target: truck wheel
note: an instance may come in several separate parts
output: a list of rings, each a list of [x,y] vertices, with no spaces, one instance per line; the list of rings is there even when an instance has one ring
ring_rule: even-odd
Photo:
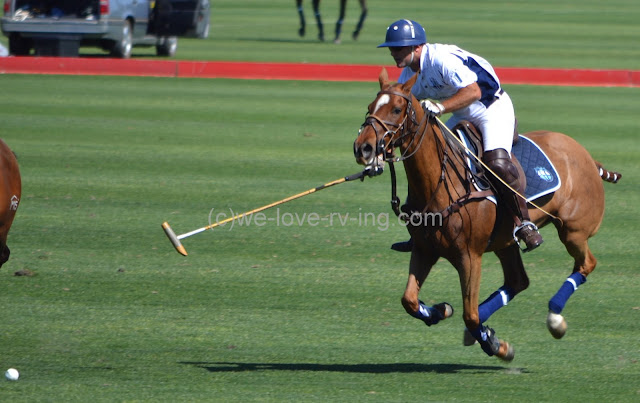
[[[12,33],[9,37],[9,54],[16,56],[25,56],[29,55],[32,45],[31,40],[23,37],[16,33]]]
[[[177,49],[177,45],[178,39],[174,36],[169,37],[160,37],[156,46],[157,56],[163,56],[174,57],[176,53]]]
[[[125,20],[123,24],[122,31],[122,36],[119,41],[115,41],[111,50],[111,54],[116,57],[127,59],[131,57],[132,45],[132,28],[130,20]]]

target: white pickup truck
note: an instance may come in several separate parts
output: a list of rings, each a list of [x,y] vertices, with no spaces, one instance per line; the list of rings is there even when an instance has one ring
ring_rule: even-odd
[[[191,37],[204,38],[208,35],[210,20],[210,0],[4,0],[4,15],[0,22],[1,31],[8,37],[9,47],[9,54],[19,56],[33,55],[40,56],[62,56],[73,57],[78,56],[80,46],[99,47],[110,52],[113,57],[130,58],[133,46],[155,46],[158,56],[174,56],[177,49],[177,37]]]

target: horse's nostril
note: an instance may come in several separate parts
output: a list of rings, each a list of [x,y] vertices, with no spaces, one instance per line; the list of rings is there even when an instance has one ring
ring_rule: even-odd
[[[360,148],[360,149],[362,156],[365,160],[369,160],[372,156],[373,152],[373,146],[372,146],[368,143],[364,143]]]
[[[354,143],[354,154],[356,158],[361,158],[365,160],[369,160],[373,155],[373,153],[374,147],[367,143],[364,143],[358,146],[357,143]]]

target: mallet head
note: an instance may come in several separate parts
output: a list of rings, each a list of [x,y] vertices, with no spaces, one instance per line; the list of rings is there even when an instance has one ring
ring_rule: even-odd
[[[162,227],[165,233],[175,248],[181,255],[186,256],[187,256],[187,252],[183,245],[181,243],[174,231],[171,228],[168,223],[169,222],[163,222]]]

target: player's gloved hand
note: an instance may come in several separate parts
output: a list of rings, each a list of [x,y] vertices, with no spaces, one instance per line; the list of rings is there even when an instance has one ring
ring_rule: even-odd
[[[435,103],[429,100],[424,100],[420,102],[422,106],[426,113],[427,113],[431,116],[439,117],[440,116],[444,113],[445,107],[440,103]]]

